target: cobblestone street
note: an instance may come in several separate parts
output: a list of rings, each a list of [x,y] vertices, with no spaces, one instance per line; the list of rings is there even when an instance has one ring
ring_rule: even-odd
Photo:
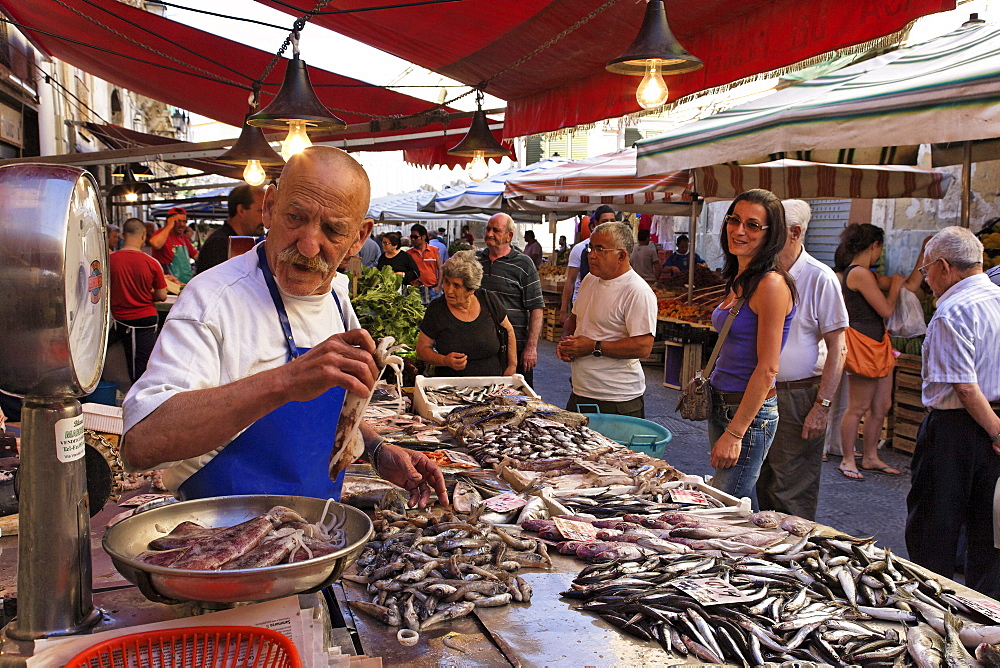
[[[874,536],[881,545],[890,547],[895,553],[906,556],[904,533],[906,513],[905,500],[910,484],[910,455],[886,447],[880,452],[884,461],[903,472],[899,477],[866,472],[864,481],[848,480],[837,471],[839,456],[824,462],[817,521],[856,536]],[[665,458],[669,463],[685,473],[709,477],[713,471],[708,462],[709,446],[705,424],[682,420],[674,410],[680,392],[663,386],[663,365],[643,365],[646,372],[646,418],[668,427],[674,438],[667,444]],[[546,401],[564,407],[570,393],[570,365],[556,358],[554,342],[541,341],[539,345],[539,364],[535,372],[535,389]]]

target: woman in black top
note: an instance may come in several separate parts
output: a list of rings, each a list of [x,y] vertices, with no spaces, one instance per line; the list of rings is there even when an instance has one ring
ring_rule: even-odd
[[[516,369],[516,344],[514,331],[499,300],[490,292],[480,289],[483,270],[473,251],[461,251],[452,256],[442,267],[442,296],[435,299],[429,304],[420,327],[416,348],[419,358],[436,366],[438,376],[487,376],[512,375]],[[501,356],[500,330],[506,338],[506,352]]]
[[[382,234],[381,241],[383,252],[376,265],[378,269],[389,265],[395,273],[399,274],[403,277],[402,285],[408,285],[419,276],[419,270],[412,256],[400,250],[401,242],[401,235],[397,232],[391,232]]]
[[[884,234],[882,229],[869,223],[849,225],[841,235],[841,243],[835,254],[835,271],[839,274],[851,329],[877,342],[881,342],[886,334],[886,321],[892,314],[903,285],[914,291],[920,284],[920,275],[915,269],[908,278],[898,274],[888,277],[876,273],[868,268],[877,264],[883,250]],[[879,458],[877,449],[884,420],[891,406],[893,375],[891,371],[881,378],[871,378],[852,373],[848,375],[849,398],[848,407],[841,423],[842,461],[838,468],[846,478],[864,480],[853,457],[860,421],[864,416],[863,453],[859,468],[891,475],[899,475],[899,471],[889,466]]]

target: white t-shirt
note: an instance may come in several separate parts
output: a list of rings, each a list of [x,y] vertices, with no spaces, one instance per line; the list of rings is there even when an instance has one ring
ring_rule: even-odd
[[[207,272],[195,276],[187,285],[172,308],[150,358],[146,373],[132,386],[123,403],[125,432],[177,393],[221,386],[288,362],[288,350],[275,308],[259,267],[258,256],[255,250],[235,257]],[[312,348],[332,335],[345,331],[343,319],[331,295],[300,297],[283,294],[283,300],[297,347]],[[175,491],[187,478],[206,464],[219,452],[221,448],[197,457],[164,464],[164,484]],[[350,330],[361,327],[346,293],[335,281],[335,288]]]
[[[576,317],[575,334],[603,342],[656,333],[657,302],[653,289],[632,269],[621,276],[606,281],[590,273],[584,278],[573,311]],[[614,359],[606,356],[598,357],[587,355],[572,361],[572,384],[574,393],[581,396],[602,400],[619,402],[628,401],[645,394],[645,377],[639,359]]]
[[[585,252],[586,247],[589,243],[589,238],[578,243],[571,248],[567,263],[568,267],[579,269],[582,263],[582,259]],[[578,272],[575,280],[574,289],[572,297],[572,302],[576,301],[581,283],[581,278]]]
[[[810,255],[804,249],[788,273],[794,278],[798,299],[797,308],[791,323],[787,342],[780,355],[778,381],[794,381],[821,375],[828,351],[822,335],[849,325],[849,318],[839,282],[833,270]]]

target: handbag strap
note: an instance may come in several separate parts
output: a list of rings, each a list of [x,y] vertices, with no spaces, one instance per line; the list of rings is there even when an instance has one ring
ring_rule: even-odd
[[[733,322],[746,300],[741,298],[731,308],[708,362],[702,373],[702,377],[706,379],[710,377],[724,341],[730,330]]]

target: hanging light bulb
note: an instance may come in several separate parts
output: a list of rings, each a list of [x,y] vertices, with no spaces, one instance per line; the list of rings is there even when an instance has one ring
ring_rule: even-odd
[[[612,73],[644,77],[636,90],[636,100],[643,109],[652,109],[660,106],[668,100],[668,90],[662,75],[674,75],[696,70],[704,66],[701,59],[686,51],[673,35],[668,24],[663,0],[648,0],[642,25],[632,45],[621,55],[607,63],[606,70]]]
[[[643,109],[653,109],[663,105],[667,101],[669,94],[668,88],[661,74],[658,59],[648,59],[646,67],[646,72],[636,91],[636,100]]]
[[[288,121],[289,129],[287,136],[281,143],[281,156],[287,161],[294,155],[300,153],[312,145],[312,143],[306,131],[306,121],[294,119]]]
[[[243,172],[243,176],[246,183],[252,186],[260,186],[265,182],[267,175],[259,160],[253,159],[249,159]]]
[[[138,199],[138,193],[134,192],[128,192],[124,195],[124,199],[129,202],[136,202]]]
[[[484,151],[476,151],[468,167],[468,177],[474,182],[478,183],[484,181],[489,175],[489,171],[488,164],[485,158]]]
[[[114,197],[122,197],[129,202],[136,202],[141,194],[151,194],[155,192],[152,186],[148,183],[137,181],[130,166],[126,164],[124,167],[124,177],[122,182],[110,188],[108,194]]]
[[[486,179],[489,173],[486,157],[501,157],[510,155],[509,151],[498,142],[490,130],[488,119],[482,109],[483,92],[477,89],[477,109],[472,118],[468,132],[462,140],[455,146],[448,150],[448,154],[473,158],[468,166],[468,175],[471,180],[478,183]]]

